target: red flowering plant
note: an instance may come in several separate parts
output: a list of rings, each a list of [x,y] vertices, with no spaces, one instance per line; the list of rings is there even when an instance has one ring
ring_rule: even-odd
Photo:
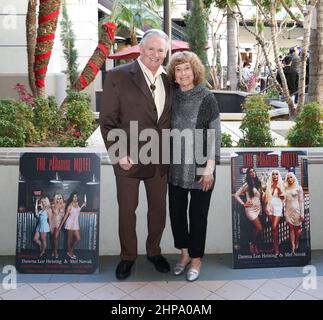
[[[60,146],[78,146],[82,147],[86,146],[86,141],[92,133],[94,129],[93,122],[94,124],[94,119],[93,114],[91,110],[90,104],[90,100],[89,96],[79,92],[69,91],[65,103],[65,107],[66,111],[65,115],[63,128],[64,133],[61,137],[60,142]]]
[[[12,88],[18,93],[20,101],[24,102],[30,106],[33,107],[33,102],[34,104],[33,97],[30,93],[28,93],[25,85],[21,83],[18,83]]]

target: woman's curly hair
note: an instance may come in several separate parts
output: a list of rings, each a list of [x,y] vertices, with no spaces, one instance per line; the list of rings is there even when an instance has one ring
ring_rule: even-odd
[[[205,68],[198,56],[194,53],[189,51],[184,51],[182,52],[176,52],[176,53],[172,55],[170,62],[167,68],[167,73],[171,84],[174,85],[176,81],[175,74],[175,70],[176,66],[185,63],[189,63],[193,71],[194,78],[193,82],[195,86],[203,83],[205,79]]]

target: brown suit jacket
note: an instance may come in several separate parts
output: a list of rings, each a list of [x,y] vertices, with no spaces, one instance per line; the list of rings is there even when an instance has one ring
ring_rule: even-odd
[[[147,84],[143,73],[137,61],[117,67],[107,72],[102,96],[100,112],[100,124],[101,132],[109,155],[109,147],[117,141],[107,141],[107,135],[109,131],[116,128],[121,129],[127,134],[127,154],[130,155],[130,152],[137,152],[139,156],[139,149],[148,142],[139,143],[137,148],[130,149],[130,121],[138,121],[138,133],[147,128],[155,129],[158,134],[159,144],[159,163],[161,164],[162,154],[162,144],[161,135],[162,129],[170,129],[170,123],[171,106],[170,95],[170,86],[166,75],[162,73],[162,77],[165,88],[165,104],[163,113],[157,122],[157,110],[150,90]],[[139,159],[138,164],[133,165],[129,171],[122,170],[118,163],[114,165],[114,169],[115,175],[140,178],[145,178],[154,176],[157,165],[151,164],[142,164]],[[167,174],[168,166],[169,165],[160,165],[160,169],[161,175]]]

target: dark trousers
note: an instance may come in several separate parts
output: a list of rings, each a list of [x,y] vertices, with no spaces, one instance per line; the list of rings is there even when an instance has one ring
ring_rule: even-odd
[[[174,240],[175,247],[179,249],[187,248],[191,258],[203,257],[205,248],[206,233],[207,227],[207,219],[211,196],[213,189],[206,192],[195,189],[186,189],[169,184],[169,208],[171,224]],[[189,214],[189,225],[187,217],[188,196],[190,193]]]
[[[159,168],[157,168],[154,177],[142,179],[136,178],[132,178],[121,176],[116,176],[117,194],[119,209],[119,236],[121,248],[121,260],[135,260],[137,256],[136,214],[136,209],[138,205],[139,189],[140,180],[143,180],[145,186],[147,198],[148,208],[147,218],[148,232],[146,243],[146,251],[148,256],[155,256],[161,254],[160,243],[163,231],[165,227],[166,215],[166,202],[167,180],[167,175],[162,176],[161,178]]]

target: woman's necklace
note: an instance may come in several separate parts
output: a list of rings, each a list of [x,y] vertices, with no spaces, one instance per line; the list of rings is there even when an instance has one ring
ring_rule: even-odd
[[[155,96],[154,90],[155,92],[156,87],[155,82],[156,84],[157,76],[154,80],[154,82],[151,81],[148,75],[144,72],[144,73],[150,84],[150,86],[149,86],[154,100]]]

